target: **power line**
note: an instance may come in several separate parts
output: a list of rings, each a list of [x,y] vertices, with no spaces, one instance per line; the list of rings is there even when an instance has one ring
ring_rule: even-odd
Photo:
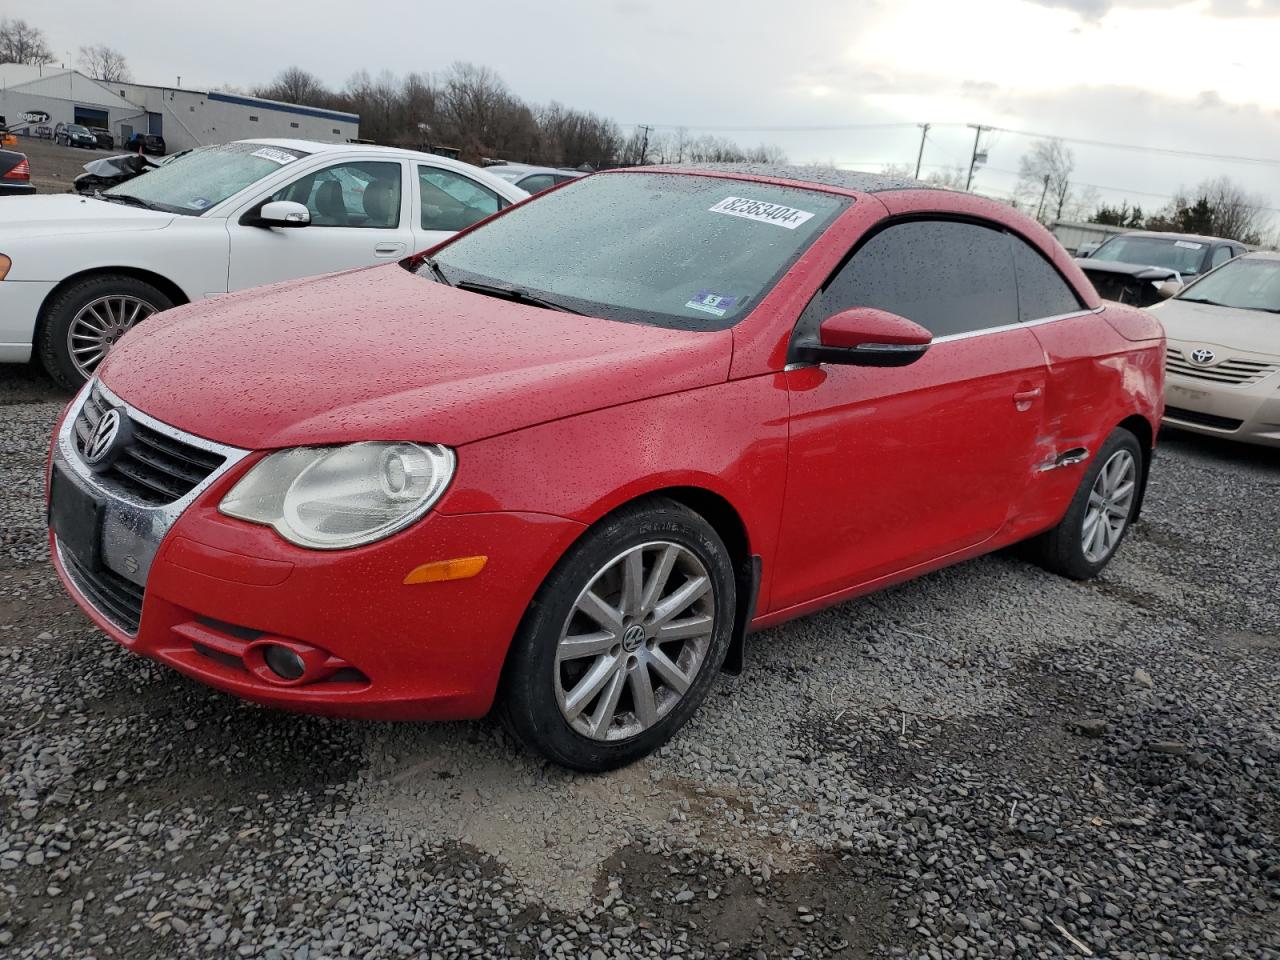
[[[1066,136],[984,124],[982,129],[1041,139],[1054,139],[1075,144],[1205,160],[1280,166],[1280,158],[1255,157],[1231,154],[1222,154],[1166,147]],[[684,124],[655,124],[654,129],[669,130],[689,130],[705,132],[734,132],[745,133],[760,132],[828,132],[919,127],[920,123],[904,122],[818,125],[730,126],[703,126]],[[957,122],[930,123],[934,127],[971,127],[976,125]],[[635,128],[640,124],[628,124],[624,126]]]
[[[651,129],[676,131],[683,130],[690,130],[698,132],[737,132],[742,133],[765,132],[825,132],[918,127],[919,124],[908,122],[887,122],[883,123],[815,125],[734,126],[726,125],[714,125],[710,126],[675,124],[658,124],[650,125]],[[633,123],[621,125],[635,129],[645,125]]]

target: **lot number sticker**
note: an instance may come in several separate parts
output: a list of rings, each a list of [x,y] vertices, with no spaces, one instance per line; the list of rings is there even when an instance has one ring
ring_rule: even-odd
[[[795,229],[813,217],[813,213],[779,204],[737,197],[728,197],[711,207],[709,211],[767,223],[789,229]]]
[[[1175,246],[1182,248],[1196,250],[1202,249],[1202,243],[1180,240],[1175,241]]]
[[[686,308],[702,311],[722,318],[736,304],[738,297],[722,295],[711,291],[701,290],[685,304]]]
[[[298,158],[289,153],[269,147],[265,147],[251,153],[251,156],[262,158],[282,165],[292,162]]]

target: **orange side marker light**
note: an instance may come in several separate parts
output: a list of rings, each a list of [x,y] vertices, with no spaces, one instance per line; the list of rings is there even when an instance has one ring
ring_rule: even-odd
[[[419,566],[410,571],[402,583],[408,585],[438,582],[471,578],[480,573],[487,563],[487,556],[472,556],[428,563]]]

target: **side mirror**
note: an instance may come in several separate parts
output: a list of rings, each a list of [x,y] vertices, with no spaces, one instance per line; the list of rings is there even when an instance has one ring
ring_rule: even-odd
[[[294,201],[281,200],[269,202],[263,205],[254,221],[258,225],[270,227],[295,228],[308,226],[311,222],[309,209],[304,205]]]
[[[816,343],[812,339],[796,341],[793,350],[794,359],[804,362],[890,367],[905,366],[918,360],[927,350],[932,341],[932,334],[920,325],[906,318],[877,308],[857,307],[834,314],[820,324]]]
[[[1157,295],[1160,300],[1166,300],[1176,295],[1182,290],[1183,286],[1179,281],[1173,280],[1167,280],[1157,285]]]

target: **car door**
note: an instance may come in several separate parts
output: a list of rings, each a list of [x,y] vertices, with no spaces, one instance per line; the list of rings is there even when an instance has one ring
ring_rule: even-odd
[[[417,215],[414,228],[416,249],[422,250],[433,246],[509,205],[507,201],[490,188],[457,171],[425,163],[416,163]]]
[[[975,222],[922,218],[894,222],[865,239],[812,300],[797,325],[797,336],[812,335],[823,318],[856,306],[876,307],[911,319],[933,332],[934,341],[922,358],[905,367],[790,366],[785,373],[790,400],[790,440],[787,485],[770,608],[780,609],[878,580],[983,543],[1003,528],[1029,477],[1041,415],[1045,371],[1042,350],[1031,332],[1019,322],[1015,276],[1007,235],[998,228]]]
[[[262,284],[396,260],[411,253],[415,241],[407,208],[406,163],[392,159],[338,161],[303,174],[259,200],[245,217],[229,221],[230,240],[229,289],[234,290]],[[301,228],[257,227],[250,221],[260,202],[287,200],[305,204],[311,215],[310,225]]]

